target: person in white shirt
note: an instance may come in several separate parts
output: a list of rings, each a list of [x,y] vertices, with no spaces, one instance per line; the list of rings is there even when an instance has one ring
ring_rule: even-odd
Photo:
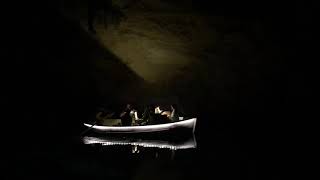
[[[167,116],[169,120],[175,122],[176,120],[177,122],[179,118],[178,116],[177,109],[175,105],[171,105],[171,107],[170,105],[171,111],[165,111],[160,109],[160,106],[157,106],[155,109],[155,114],[158,114]]]

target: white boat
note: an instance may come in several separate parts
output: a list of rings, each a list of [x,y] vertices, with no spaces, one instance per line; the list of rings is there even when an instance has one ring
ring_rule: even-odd
[[[185,129],[189,130],[193,133],[194,133],[197,119],[195,118],[190,118],[192,119],[183,120],[176,122],[161,124],[149,125],[129,126],[111,126],[99,125],[84,123],[85,126],[91,129],[96,132],[101,133],[137,133],[156,132],[169,131],[179,129]]]

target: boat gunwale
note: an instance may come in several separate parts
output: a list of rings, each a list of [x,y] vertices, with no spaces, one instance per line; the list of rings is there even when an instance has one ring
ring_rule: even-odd
[[[167,123],[163,124],[150,125],[134,126],[108,126],[94,125],[86,123],[83,124],[86,126],[92,128],[92,129],[100,132],[117,133],[136,133],[149,132],[153,132],[164,131],[176,128],[183,127],[192,128],[193,133],[194,132],[197,119],[198,118],[191,118],[189,119],[176,122]]]

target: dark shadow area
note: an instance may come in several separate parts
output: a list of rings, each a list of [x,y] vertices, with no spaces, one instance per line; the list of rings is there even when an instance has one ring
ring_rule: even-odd
[[[5,116],[6,125],[15,126],[15,133],[22,134],[27,133],[29,138],[51,138],[56,141],[58,137],[72,136],[79,133],[82,127],[82,122],[86,121],[98,104],[102,102],[124,102],[131,96],[138,96],[138,89],[145,85],[142,79],[138,77],[110,52],[99,44],[98,40],[91,36],[76,23],[64,18],[54,7],[44,5],[39,9],[28,4],[23,9],[16,9],[18,13],[11,16],[7,24],[9,28],[5,34],[6,55],[2,62],[3,71],[2,71],[4,98],[2,102],[7,109]],[[46,144],[50,146],[52,143],[22,142],[36,147]],[[96,64],[103,64],[102,69]]]
[[[6,147],[3,152],[8,155],[5,160],[7,173],[4,175],[5,179],[18,179],[22,178],[45,179],[74,178],[93,178],[92,174],[84,175],[79,172],[87,171],[85,162],[76,160],[82,157],[82,151],[77,151],[79,139],[73,137],[78,136],[83,129],[83,123],[91,116],[97,105],[103,102],[125,102],[127,97],[131,96],[138,97],[137,90],[144,85],[143,80],[138,77],[110,52],[99,44],[97,40],[91,36],[76,23],[65,18],[52,6],[43,5],[39,8],[30,4],[26,4],[20,8],[13,6],[16,13],[11,15],[5,22],[8,28],[4,34],[5,56],[1,63],[2,70],[1,75],[2,99],[1,103],[5,109],[2,115],[4,140],[2,142]],[[101,69],[96,66],[98,60],[113,67],[108,69]],[[92,158],[89,153],[88,160]],[[106,174],[109,177],[115,176]]]

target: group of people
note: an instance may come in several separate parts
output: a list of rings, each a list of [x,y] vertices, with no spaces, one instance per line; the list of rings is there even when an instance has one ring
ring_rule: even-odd
[[[121,120],[121,125],[124,126],[140,125],[149,124],[157,124],[164,123],[175,122],[179,120],[179,115],[177,109],[175,105],[170,105],[170,107],[168,107],[157,105],[150,105],[145,108],[143,112],[144,113],[138,113],[138,111],[134,108],[132,104],[127,104],[123,110],[118,114],[120,115],[116,115],[116,113],[109,110],[103,109],[99,110],[97,114],[96,115],[96,119],[99,120],[116,118],[120,118]]]

